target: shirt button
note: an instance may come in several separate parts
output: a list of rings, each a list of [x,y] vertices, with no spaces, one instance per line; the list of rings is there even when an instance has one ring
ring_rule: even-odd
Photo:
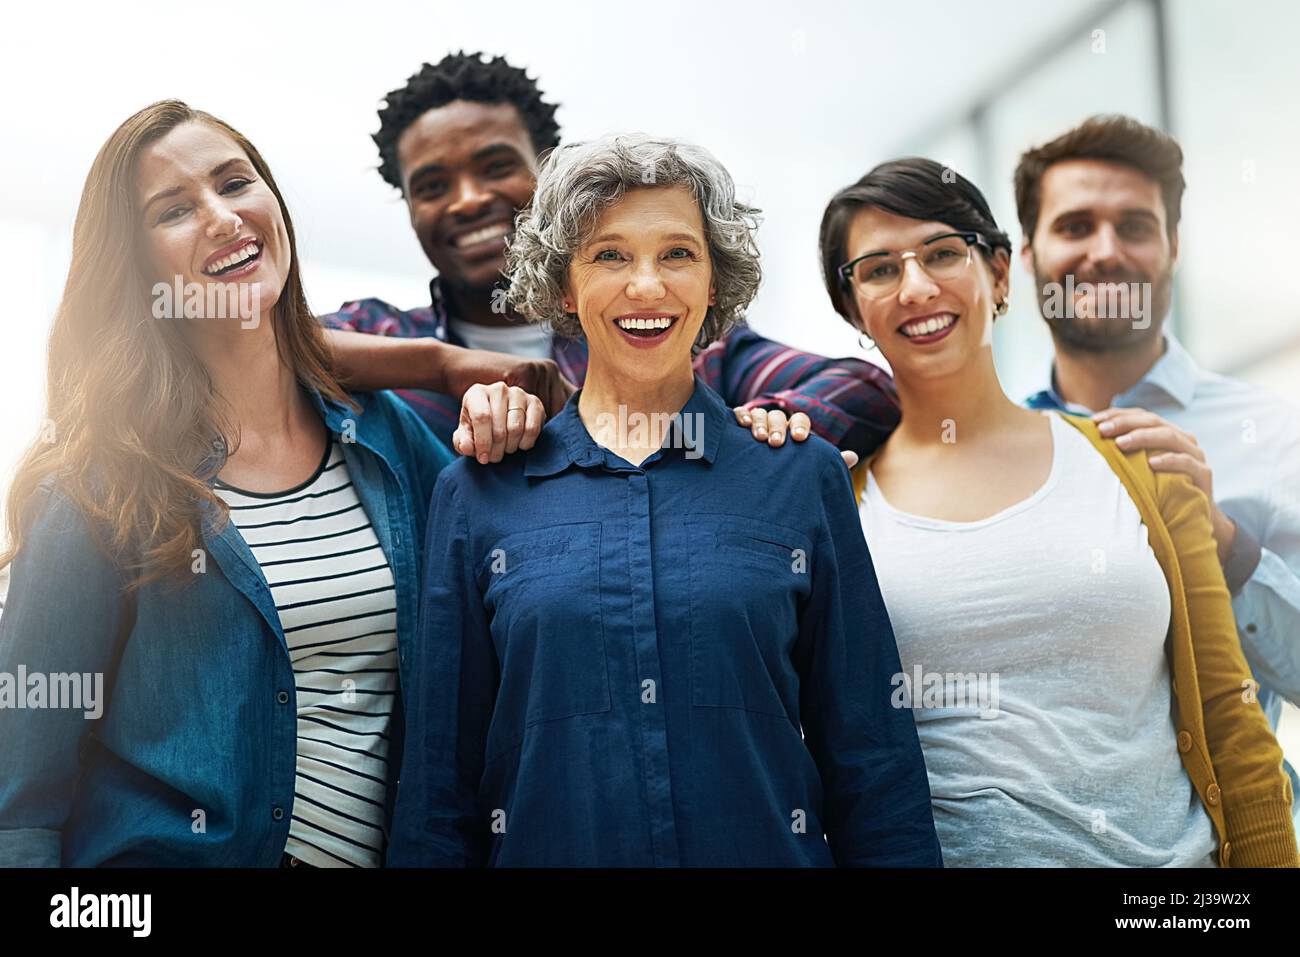
[[[1258,631],[1256,624],[1252,622],[1253,623],[1248,623],[1245,627],[1245,631],[1249,634],[1254,635]]]
[[[1177,739],[1178,750],[1183,753],[1189,752],[1192,747],[1192,737],[1188,731],[1184,730],[1179,732]]]
[[[287,704],[289,700],[289,696],[287,692],[282,690],[277,693],[277,700],[280,705]]]
[[[1206,793],[1206,801],[1212,806],[1219,804],[1221,792],[1217,783],[1211,783],[1208,787]]]
[[[284,817],[284,812],[282,808],[277,806],[272,809],[272,816],[273,820],[278,821],[282,820]]]

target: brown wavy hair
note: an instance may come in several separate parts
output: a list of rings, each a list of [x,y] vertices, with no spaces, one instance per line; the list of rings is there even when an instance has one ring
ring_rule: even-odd
[[[193,550],[201,547],[200,515],[205,502],[217,509],[220,525],[229,519],[228,509],[198,472],[213,453],[213,437],[237,436],[237,427],[204,366],[174,323],[152,318],[150,272],[142,254],[134,177],[140,153],[183,123],[206,122],[235,140],[278,200],[288,238],[291,265],[271,318],[278,351],[301,385],[343,405],[357,407],[335,379],[323,334],[307,303],[301,279],[293,225],[281,193],[263,157],[247,139],[225,122],[175,99],[146,106],[121,124],[98,151],[83,188],[74,226],[71,262],[48,342],[47,417],[42,438],[33,443],[20,462],[7,499],[8,548],[0,555],[0,569],[9,564],[21,549],[35,494],[48,478],[84,512],[103,551],[122,567],[130,589],[175,575],[177,585],[188,581]]]
[[[1167,133],[1124,115],[1095,115],[1050,142],[1028,150],[1022,154],[1014,174],[1014,188],[1019,218],[1025,240],[1032,240],[1038,223],[1041,206],[1041,181],[1048,168],[1057,163],[1073,160],[1100,160],[1120,164],[1135,169],[1159,185],[1166,212],[1166,230],[1170,240],[1176,235],[1181,215],[1181,201],[1187,186],[1182,170],[1183,152],[1177,141]]]

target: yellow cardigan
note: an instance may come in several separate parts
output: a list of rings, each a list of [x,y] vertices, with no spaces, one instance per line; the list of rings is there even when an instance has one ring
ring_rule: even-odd
[[[1140,512],[1153,551],[1168,581],[1171,599],[1171,624],[1166,646],[1173,678],[1173,713],[1182,763],[1219,835],[1221,867],[1298,867],[1300,863],[1290,809],[1293,797],[1290,780],[1282,768],[1282,752],[1253,693],[1254,684],[1238,640],[1232,608],[1213,538],[1209,504],[1203,493],[1184,475],[1152,471],[1145,452],[1125,453],[1099,433],[1094,422],[1084,417],[1061,415],[1089,439],[1118,476]],[[866,459],[852,471],[856,499],[861,500],[871,459]]]

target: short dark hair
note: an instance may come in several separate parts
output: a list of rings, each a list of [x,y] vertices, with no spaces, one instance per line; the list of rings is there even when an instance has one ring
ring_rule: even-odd
[[[434,66],[426,63],[402,87],[387,94],[385,106],[379,110],[380,128],[372,137],[380,152],[379,174],[391,185],[402,191],[401,174],[397,156],[397,141],[402,134],[421,114],[459,99],[488,103],[509,103],[517,109],[530,136],[534,149],[539,154],[559,144],[559,127],[553,117],[559,105],[545,102],[535,80],[528,77],[524,69],[511,66],[503,57],[497,56],[485,61],[481,52],[467,54],[462,51],[446,56]]]
[[[1159,185],[1166,213],[1168,236],[1173,237],[1181,217],[1181,201],[1186,185],[1182,171],[1183,153],[1178,143],[1168,134],[1124,115],[1096,115],[1046,144],[1028,150],[1021,156],[1014,175],[1017,210],[1026,244],[1031,242],[1038,223],[1041,206],[1041,183],[1043,175],[1050,166],[1063,161],[1087,159],[1109,161],[1136,169]]]
[[[848,294],[837,270],[848,259],[847,242],[852,219],[863,209],[876,208],[911,220],[944,222],[959,232],[981,233],[989,247],[978,246],[988,259],[997,248],[1011,253],[1011,240],[998,226],[983,194],[966,178],[929,158],[909,157],[881,163],[855,183],[841,190],[832,197],[822,217],[819,242],[824,282],[834,307],[843,318],[852,323]]]

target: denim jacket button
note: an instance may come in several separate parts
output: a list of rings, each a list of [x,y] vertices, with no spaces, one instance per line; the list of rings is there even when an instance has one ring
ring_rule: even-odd
[[[282,820],[284,817],[284,811],[281,807],[277,806],[272,809],[272,816],[273,820],[278,821]]]
[[[282,690],[277,693],[277,700],[280,705],[287,704],[289,700],[289,696],[287,692]]]

